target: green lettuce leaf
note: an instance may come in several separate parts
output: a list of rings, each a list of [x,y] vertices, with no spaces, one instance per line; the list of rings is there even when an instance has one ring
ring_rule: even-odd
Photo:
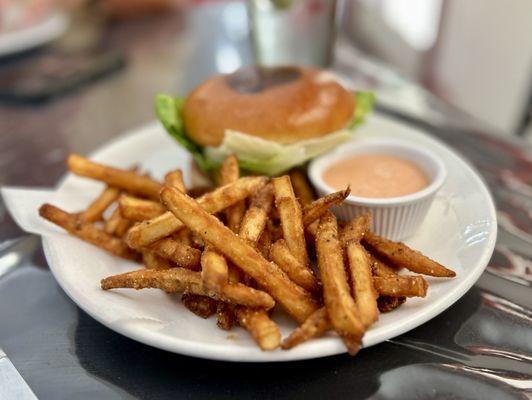
[[[363,123],[364,119],[372,110],[375,97],[372,92],[356,92],[355,97],[356,104],[354,116],[347,129],[340,130],[319,138],[305,140],[292,144],[282,144],[231,130],[226,130],[223,142],[217,147],[202,147],[193,142],[186,134],[182,118],[182,109],[185,99],[161,94],[156,97],[156,114],[168,133],[192,154],[198,165],[204,172],[211,173],[217,169],[226,156],[233,154],[237,154],[241,168],[250,173],[259,173],[269,175],[278,175],[315,157],[331,150],[339,144],[347,140],[351,137],[353,129]]]

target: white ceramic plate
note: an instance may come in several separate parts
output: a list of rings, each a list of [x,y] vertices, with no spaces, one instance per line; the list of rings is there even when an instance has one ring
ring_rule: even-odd
[[[345,349],[341,341],[333,334],[309,342],[288,351],[261,352],[243,329],[237,328],[228,333],[217,328],[215,318],[204,320],[187,311],[180,303],[177,296],[172,296],[155,289],[137,291],[126,289],[103,292],[98,284],[103,277],[131,270],[138,269],[138,265],[111,256],[98,249],[75,238],[61,234],[43,239],[46,257],[53,273],[64,291],[84,310],[107,327],[135,340],[176,353],[211,359],[254,362],[300,360],[344,353]],[[475,171],[449,148],[419,131],[375,115],[360,131],[355,140],[362,140],[366,137],[385,136],[410,140],[423,144],[438,154],[445,163],[448,171],[448,179],[439,193],[419,231],[407,242],[417,249],[455,270],[458,276],[453,279],[429,279],[430,289],[425,299],[410,299],[400,308],[390,313],[381,315],[379,320],[366,334],[363,341],[365,347],[371,346],[415,328],[439,314],[461,297],[475,282],[483,271],[492,254],[496,237],[496,220],[494,204],[486,187]],[[138,164],[158,178],[169,169],[181,167],[188,179],[190,157],[164,133],[158,124],[152,124],[124,136],[93,154],[95,160],[122,167]],[[68,174],[60,184],[53,202],[72,211],[82,209],[101,189],[100,184]],[[275,315],[284,336],[295,328],[295,324],[283,315]]]
[[[57,38],[63,34],[68,27],[69,19],[65,13],[57,11],[52,13],[33,25],[8,32],[0,32],[0,57],[17,53],[36,47],[43,45]]]

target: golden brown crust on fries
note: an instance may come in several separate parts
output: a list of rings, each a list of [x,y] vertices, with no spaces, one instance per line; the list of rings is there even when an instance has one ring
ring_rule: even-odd
[[[373,277],[373,284],[376,290],[381,296],[404,297],[425,297],[428,289],[428,284],[422,276],[403,276],[395,275],[397,276],[385,277]]]
[[[344,247],[350,242],[360,242],[363,238],[365,234],[368,230],[371,223],[371,214],[364,214],[360,216],[355,218],[354,218],[348,222],[341,230],[340,235],[341,241]]]
[[[251,243],[257,243],[266,226],[271,209],[273,205],[273,187],[269,184],[265,186],[252,197],[250,206],[243,217],[239,232],[239,236],[243,237]]]
[[[290,178],[293,186],[294,192],[299,201],[302,206],[305,206],[313,202],[315,198],[315,193],[308,180],[305,174],[301,170],[297,169],[292,169],[289,173]]]
[[[207,289],[220,292],[222,291],[224,285],[228,283],[229,280],[228,275],[228,267],[226,259],[208,246],[204,251],[201,257],[201,263],[202,269],[201,273],[203,284]]]
[[[332,326],[327,313],[326,307],[321,307],[312,314],[295,330],[287,337],[282,341],[282,348],[286,350],[290,349],[313,338],[320,337],[332,328]]]
[[[80,219],[86,222],[94,222],[102,220],[104,212],[108,209],[110,205],[118,199],[120,195],[120,190],[116,188],[112,187],[106,187],[98,197],[91,203],[87,209],[80,214]]]
[[[142,252],[142,261],[147,269],[168,269],[174,267],[169,260],[156,254],[153,250],[144,249]]]
[[[202,318],[206,319],[215,314],[217,310],[218,304],[227,304],[225,303],[221,303],[209,297],[205,296],[197,295],[189,293],[184,293],[181,298],[184,306],[193,313],[198,316]]]
[[[166,210],[160,203],[153,201],[124,195],[119,198],[118,205],[122,216],[127,219],[134,222],[140,222],[154,218],[164,213]]]
[[[174,262],[181,267],[193,270],[198,270],[200,265],[201,251],[176,240],[170,238],[166,238],[158,241],[149,246],[149,249],[153,251],[160,256],[168,259]]]
[[[235,314],[240,325],[249,331],[255,341],[262,350],[273,350],[279,347],[281,338],[280,330],[276,323],[272,320],[266,312],[262,310],[256,310],[245,307],[236,306],[235,309]]]
[[[124,218],[121,214],[119,208],[116,208],[111,215],[107,221],[105,221],[104,227],[104,231],[110,234],[120,238],[125,234],[132,224],[130,220]]]
[[[323,214],[329,210],[332,206],[341,204],[350,193],[350,189],[349,187],[344,190],[332,193],[314,201],[310,204],[304,207],[303,212],[303,225],[307,227],[320,218]]]
[[[184,183],[182,171],[179,169],[176,170],[168,172],[165,176],[165,185],[173,187],[185,193],[187,192],[186,187]]]

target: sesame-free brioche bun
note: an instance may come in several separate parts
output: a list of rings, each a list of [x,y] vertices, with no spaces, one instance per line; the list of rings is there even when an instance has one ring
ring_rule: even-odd
[[[222,142],[225,130],[230,129],[285,144],[293,143],[301,140],[320,137],[344,128],[353,117],[355,105],[353,95],[341,86],[329,73],[315,69],[296,67],[279,67],[275,68],[247,67],[228,75],[220,75],[209,79],[194,89],[186,99],[183,110],[183,118],[187,135],[200,146],[218,146]]]

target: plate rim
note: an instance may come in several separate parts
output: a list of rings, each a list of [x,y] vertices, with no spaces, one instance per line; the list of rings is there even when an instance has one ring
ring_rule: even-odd
[[[308,349],[308,351],[280,351],[255,353],[249,358],[249,348],[243,347],[237,350],[226,347],[221,352],[221,344],[200,342],[174,337],[171,342],[157,339],[161,335],[158,331],[133,329],[128,325],[122,325],[106,320],[82,301],[77,301],[67,281],[59,278],[60,274],[52,263],[51,244],[54,239],[42,237],[44,254],[54,278],[72,301],[85,312],[108,328],[127,337],[147,345],[174,353],[211,360],[237,362],[281,362],[298,361],[336,355],[346,353],[345,348],[339,339],[320,341],[321,347]],[[421,130],[380,114],[372,117],[385,120],[411,130],[442,147],[468,168],[472,178],[476,180],[483,192],[483,196],[488,200],[487,207],[490,216],[489,233],[484,249],[473,271],[461,280],[454,286],[449,294],[435,301],[430,308],[423,309],[418,312],[414,319],[410,318],[395,324],[369,342],[363,340],[363,347],[367,348],[407,332],[434,318],[450,307],[464,295],[473,286],[485,269],[494,251],[498,229],[495,204],[489,189],[484,180],[473,165],[460,154],[439,139],[431,136]],[[99,154],[123,141],[129,140],[136,135],[146,134],[148,130],[158,128],[158,123],[154,121],[126,131],[115,138],[106,142],[88,155],[89,158],[98,158]],[[65,181],[71,174],[67,171],[59,180],[54,189],[60,189]]]

